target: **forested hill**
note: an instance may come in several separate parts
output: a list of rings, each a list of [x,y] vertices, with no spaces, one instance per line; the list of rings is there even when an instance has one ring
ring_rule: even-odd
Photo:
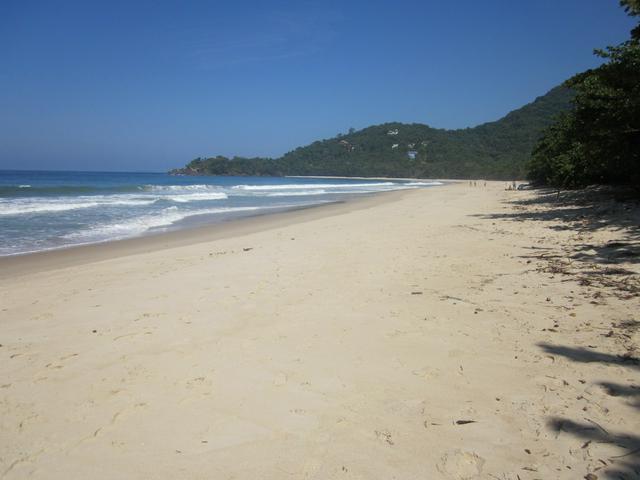
[[[389,123],[370,127],[316,142],[304,147],[300,147],[276,159],[235,157],[231,159],[221,156],[191,161],[185,168],[173,170],[172,174],[203,175],[260,175],[272,176],[295,175],[372,176],[437,178],[472,178],[505,179],[524,178],[525,165],[544,128],[550,125],[557,114],[570,108],[573,93],[564,87],[556,87],[535,101],[509,113],[500,120],[465,129],[452,130],[436,129],[423,124]]]

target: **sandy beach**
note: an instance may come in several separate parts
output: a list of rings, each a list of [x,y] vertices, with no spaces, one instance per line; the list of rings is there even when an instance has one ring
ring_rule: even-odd
[[[640,393],[637,211],[612,204],[600,212],[583,206],[550,208],[535,191],[504,191],[504,181],[473,187],[466,182],[428,189],[388,193],[345,203],[249,219],[198,230],[0,260],[0,479],[329,479],[521,479],[638,478],[640,470]]]

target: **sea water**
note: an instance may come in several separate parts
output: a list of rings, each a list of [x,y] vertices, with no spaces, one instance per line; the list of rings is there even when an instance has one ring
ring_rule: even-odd
[[[161,173],[13,171],[0,171],[0,256],[12,255],[126,238],[203,224],[215,223],[237,218],[338,201],[355,196],[393,190],[431,187],[442,183],[434,181],[415,181],[272,177],[214,177],[172,176]]]

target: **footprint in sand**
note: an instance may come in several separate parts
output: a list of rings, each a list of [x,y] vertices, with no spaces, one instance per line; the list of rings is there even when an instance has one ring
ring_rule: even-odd
[[[389,445],[395,445],[392,435],[388,430],[384,430],[380,431],[377,430],[373,433],[375,433],[376,437],[379,441],[383,441],[387,443]]]
[[[284,386],[287,382],[287,376],[283,373],[279,373],[275,378],[273,382],[274,385],[277,386]]]
[[[473,452],[468,452],[457,449],[449,451],[443,455],[437,466],[438,470],[447,478],[453,480],[471,480],[480,478],[485,461],[482,457]]]
[[[440,370],[435,368],[429,367],[422,367],[424,368],[414,370],[413,369],[411,373],[416,376],[420,377],[427,380],[441,376]]]

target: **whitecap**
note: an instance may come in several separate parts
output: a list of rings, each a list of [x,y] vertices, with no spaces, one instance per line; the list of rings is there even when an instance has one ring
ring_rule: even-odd
[[[218,190],[221,188],[217,185],[201,184],[196,184],[192,185],[146,185],[141,188],[145,191],[158,192],[163,192],[172,193],[184,191],[184,192],[203,191]]]
[[[443,185],[443,183],[441,182],[433,181],[431,182],[409,182],[404,184],[404,185],[409,186],[434,186]]]
[[[63,238],[70,240],[77,240],[87,242],[102,240],[120,239],[139,235],[151,230],[163,227],[169,226],[179,221],[192,216],[223,213],[231,213],[245,211],[251,211],[271,208],[275,207],[226,207],[192,210],[181,210],[176,206],[172,206],[164,209],[158,213],[145,215],[121,222],[112,223],[108,224],[96,225],[87,229],[67,234]]]
[[[322,195],[326,195],[328,193],[325,189],[320,189],[316,190],[311,190],[305,191],[305,190],[289,192],[266,192],[262,195],[266,197],[277,197],[300,196]]]
[[[291,184],[269,185],[237,185],[232,187],[233,189],[254,191],[273,190],[286,190],[309,189],[322,189],[361,188],[373,188],[380,187],[397,186],[398,184],[391,182],[380,182],[379,183],[375,183],[327,184]]]
[[[49,199],[38,197],[34,198],[0,201],[0,215],[8,216],[12,215],[41,214],[99,207],[122,206],[140,206],[149,205],[155,202],[156,198],[139,198],[123,195],[121,196],[95,196],[65,197],[54,199]]]
[[[191,193],[179,195],[171,195],[160,198],[165,198],[175,202],[184,203],[194,201],[219,200],[227,199],[229,197],[224,193],[220,192],[216,192],[206,193]]]
[[[94,207],[100,204],[96,202],[73,203],[43,202],[15,203],[9,202],[4,202],[0,204],[0,215],[12,215],[35,214],[51,212],[56,212]]]

